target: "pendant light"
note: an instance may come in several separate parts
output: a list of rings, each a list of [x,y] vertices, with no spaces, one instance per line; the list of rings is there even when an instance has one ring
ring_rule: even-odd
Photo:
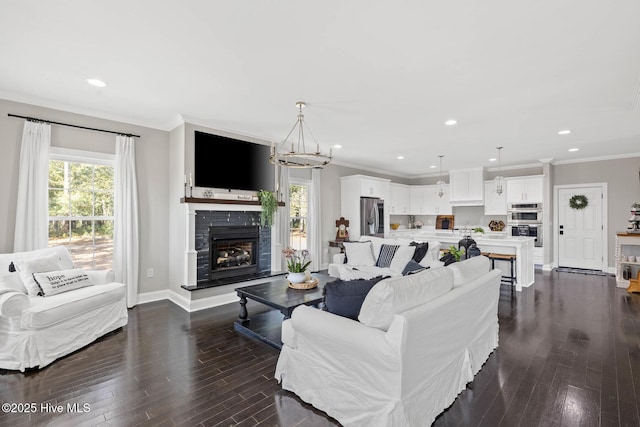
[[[500,195],[504,192],[505,179],[503,176],[499,175],[494,178],[494,184],[495,192],[499,195]],[[498,173],[500,173],[501,165],[501,151],[503,147],[501,146],[497,147],[498,153]]]
[[[438,197],[443,197],[444,193],[444,187],[445,183],[443,179],[442,166],[442,161],[443,155],[439,155],[440,169],[440,179],[436,182],[437,188],[437,193]]]
[[[300,101],[295,104],[299,111],[297,119],[293,127],[287,136],[278,146],[272,144],[271,149],[270,162],[283,167],[302,168],[317,168],[329,164],[332,159],[331,149],[328,154],[322,153],[319,145],[304,120],[304,116],[302,110],[306,106],[305,102]],[[315,152],[311,149],[307,150],[305,143],[305,127],[315,146]]]

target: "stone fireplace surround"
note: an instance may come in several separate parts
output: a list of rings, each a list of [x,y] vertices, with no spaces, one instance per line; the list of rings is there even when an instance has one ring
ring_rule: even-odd
[[[219,204],[200,203],[184,200],[186,219],[186,243],[187,247],[186,256],[186,284],[182,285],[182,288],[190,291],[209,288],[274,276],[271,270],[272,258],[272,231],[270,227],[260,227],[260,206],[251,206],[225,203]],[[209,227],[235,227],[237,226],[257,226],[259,231],[257,247],[258,255],[256,259],[256,272],[250,275],[209,280],[203,272],[209,270]]]

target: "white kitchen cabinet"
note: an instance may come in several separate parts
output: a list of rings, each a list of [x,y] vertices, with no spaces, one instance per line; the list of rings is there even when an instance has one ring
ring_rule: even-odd
[[[360,236],[360,197],[376,197],[385,200],[385,205],[390,204],[389,195],[389,190],[390,180],[386,179],[361,175],[348,176],[340,177],[341,185],[340,192],[340,198],[341,202],[339,215],[350,221],[349,232],[351,240],[357,240]],[[388,209],[385,209],[385,228],[388,228]]]
[[[442,197],[439,197],[437,193],[438,189],[438,185],[432,185],[422,186],[422,214],[431,215],[435,215],[452,214],[452,207],[450,203],[450,185],[448,184],[443,185],[444,193]]]
[[[503,191],[502,194],[498,195],[495,190],[495,183],[492,181],[484,181],[484,215],[507,215],[507,195],[506,191]]]
[[[388,212],[392,215],[408,215],[410,212],[410,187],[407,185],[395,183],[390,183],[389,185],[390,193],[389,197],[390,201]]]
[[[507,203],[543,203],[543,176],[531,176],[529,177],[506,178],[506,183]]]
[[[414,215],[418,215],[425,214],[423,201],[424,197],[424,187],[426,186],[420,185],[411,185],[410,188],[410,214]]]
[[[450,195],[449,200],[451,204],[459,206],[475,206],[482,205],[484,201],[484,169],[480,167],[467,169],[455,170],[450,171]]]
[[[366,178],[362,177],[360,180],[361,187],[361,191],[360,195],[363,197],[373,197],[384,198],[388,191],[384,190],[389,188],[389,180],[385,180],[370,178]]]

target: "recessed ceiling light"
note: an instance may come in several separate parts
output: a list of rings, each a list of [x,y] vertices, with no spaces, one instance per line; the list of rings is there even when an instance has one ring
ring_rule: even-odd
[[[450,119],[445,122],[445,125],[449,126],[453,126],[457,124],[458,123],[457,120],[453,119]]]
[[[489,158],[488,160],[489,162],[493,162],[497,160],[496,158]]]
[[[430,168],[433,169],[437,167],[436,165],[431,165]]]
[[[339,149],[342,148],[342,145],[338,144],[334,145],[333,144],[333,148]]]
[[[106,85],[106,83],[101,80],[97,79],[87,79],[87,83],[88,83],[93,86],[100,87],[105,87]]]
[[[398,156],[397,157],[398,160],[403,160],[404,158],[404,156],[400,155]]]
[[[579,148],[571,148],[567,151],[572,152],[580,151],[579,150]]]
[[[566,135],[571,133],[571,130],[562,130],[557,132],[559,133],[557,134],[562,135]]]

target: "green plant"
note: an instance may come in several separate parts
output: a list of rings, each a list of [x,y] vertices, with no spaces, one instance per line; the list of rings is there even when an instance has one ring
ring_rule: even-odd
[[[477,227],[472,229],[473,232],[480,233],[484,234],[485,230],[481,227]]]
[[[304,249],[305,250],[298,251],[292,248],[288,247],[282,250],[284,255],[287,260],[287,271],[294,273],[298,273],[305,272],[311,263],[311,261],[306,261],[306,259],[309,254],[308,250]]]
[[[270,226],[273,224],[273,220],[278,208],[278,203],[273,192],[265,190],[260,190],[258,193],[258,198],[261,204],[262,209],[261,212],[261,226]]]
[[[464,253],[464,248],[460,248],[460,249],[457,248],[453,245],[452,244],[449,248],[449,253],[455,257],[457,263],[458,262],[459,262],[461,257]]]
[[[580,210],[586,208],[588,205],[588,200],[586,196],[582,195],[575,195],[570,198],[569,202],[569,206],[573,209]]]

